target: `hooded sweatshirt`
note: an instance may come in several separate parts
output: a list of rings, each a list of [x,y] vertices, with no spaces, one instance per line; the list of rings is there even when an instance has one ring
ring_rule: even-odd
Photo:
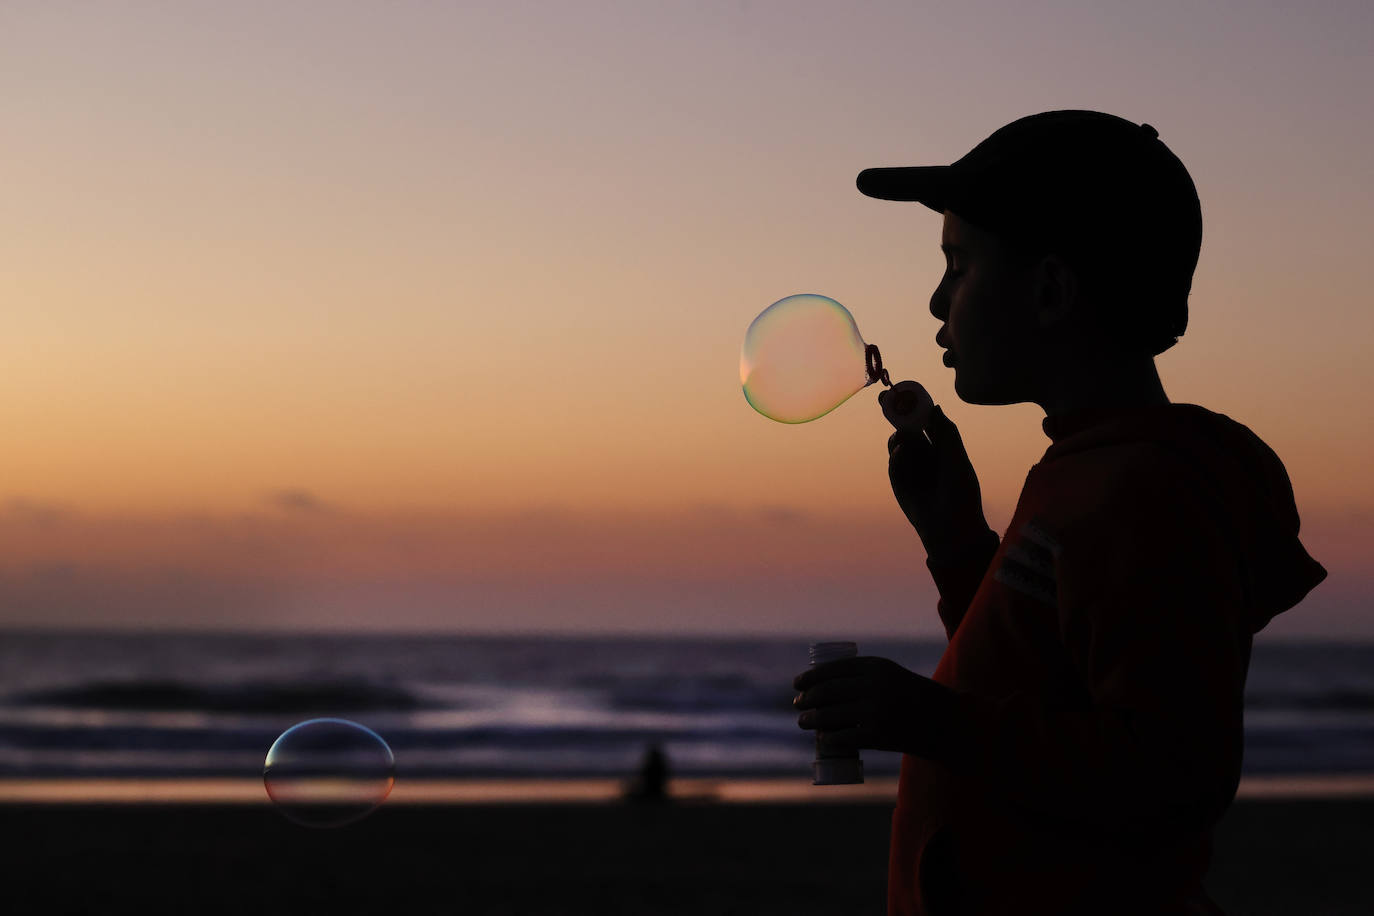
[[[945,725],[928,753],[904,755],[890,845],[888,911],[893,916],[1084,914],[1220,914],[1203,890],[1213,826],[1234,799],[1241,768],[1243,695],[1253,636],[1277,614],[1296,605],[1327,573],[1303,548],[1292,487],[1280,458],[1246,426],[1194,404],[1092,409],[1046,418],[1042,427],[1053,443],[1029,472],[1008,529],[950,566],[928,565],[941,597],[937,608],[950,640],[933,675]]]

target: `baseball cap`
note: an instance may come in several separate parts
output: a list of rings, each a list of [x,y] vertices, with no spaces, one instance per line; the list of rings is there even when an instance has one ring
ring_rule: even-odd
[[[1072,265],[1095,276],[1114,277],[1143,296],[1182,299],[1182,309],[1173,308],[1162,331],[1181,336],[1187,321],[1186,302],[1201,245],[1201,209],[1195,186],[1183,163],[1160,139],[1157,129],[1098,111],[1057,110],[1026,116],[1000,128],[952,164],[865,169],[856,180],[862,194],[881,199],[919,202],[939,212],[947,210],[1026,251],[1058,254]]]

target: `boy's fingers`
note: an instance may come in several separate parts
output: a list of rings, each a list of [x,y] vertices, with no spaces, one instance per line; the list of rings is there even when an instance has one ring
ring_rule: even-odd
[[[857,699],[862,696],[868,683],[867,679],[853,676],[830,679],[818,684],[798,695],[794,700],[794,705],[799,709],[810,709],[833,703]]]
[[[913,445],[929,447],[930,443],[926,440],[925,436],[920,430],[900,429],[890,435],[887,441],[887,448],[890,456],[895,455],[898,449],[905,445]]]
[[[899,444],[889,452],[889,473],[895,472],[918,476],[926,475],[934,465],[936,457],[933,447],[927,443],[918,444],[910,440]]]
[[[806,670],[793,679],[793,688],[799,691],[804,691],[818,683],[837,677],[848,676],[860,672],[867,664],[867,657],[860,656],[841,659],[820,664]]]
[[[861,749],[867,745],[867,734],[864,728],[858,725],[831,731],[818,732],[818,738],[828,746],[849,749]]]
[[[860,705],[856,703],[844,703],[805,711],[798,717],[798,726],[804,729],[814,729],[820,731],[831,731],[855,727],[859,720]]]

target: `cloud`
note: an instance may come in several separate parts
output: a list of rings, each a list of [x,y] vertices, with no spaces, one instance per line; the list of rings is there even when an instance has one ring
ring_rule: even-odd
[[[750,523],[761,521],[773,524],[794,524],[808,522],[814,514],[802,507],[774,504],[746,507],[707,502],[697,502],[690,507],[690,514],[697,519],[715,523]]]
[[[192,570],[151,568],[131,572],[53,563],[15,571],[0,570],[0,625],[24,627],[74,627],[260,628],[292,622],[292,613],[309,621],[309,615],[297,609],[283,583],[219,577]]]
[[[797,524],[809,521],[810,513],[805,510],[796,507],[777,505],[761,507],[758,511],[759,517],[765,521],[777,524]]]
[[[14,497],[7,500],[0,509],[0,515],[6,521],[26,525],[49,526],[68,518],[70,513],[66,507],[56,504],[20,497]]]
[[[311,514],[327,512],[331,510],[330,506],[321,500],[317,495],[310,491],[302,488],[287,488],[271,492],[267,498],[268,502],[277,508],[287,512]]]

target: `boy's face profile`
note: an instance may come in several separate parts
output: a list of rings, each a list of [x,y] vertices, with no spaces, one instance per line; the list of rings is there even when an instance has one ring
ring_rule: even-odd
[[[937,342],[950,350],[957,394],[965,403],[989,405],[1014,404],[1036,399],[1036,357],[1043,331],[1037,311],[1037,262],[1007,248],[997,237],[971,224],[950,211],[945,211],[941,246],[946,258],[946,270],[930,301],[930,314],[946,323],[937,336]]]
[[[969,404],[996,405],[1035,402],[1050,415],[1084,406],[1143,406],[1169,404],[1151,357],[1122,351],[1093,320],[1092,304],[1083,297],[1075,271],[1058,255],[1033,256],[1010,247],[996,236],[946,210],[941,243],[946,256],[947,268],[930,301],[930,313],[945,323],[935,341],[950,350],[956,395]]]

